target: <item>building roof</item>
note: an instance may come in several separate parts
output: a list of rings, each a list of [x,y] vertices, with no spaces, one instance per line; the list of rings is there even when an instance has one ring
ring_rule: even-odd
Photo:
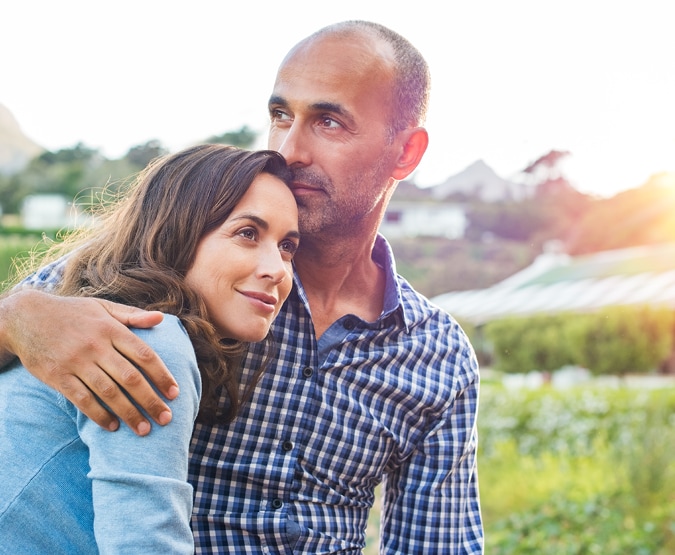
[[[548,252],[541,255],[530,266],[488,289],[451,292],[435,296],[432,301],[458,319],[477,324],[504,317],[538,314],[549,314],[567,311],[590,311],[607,306],[646,304],[675,307],[675,244],[664,244],[601,252],[596,254],[574,257],[556,252]]]

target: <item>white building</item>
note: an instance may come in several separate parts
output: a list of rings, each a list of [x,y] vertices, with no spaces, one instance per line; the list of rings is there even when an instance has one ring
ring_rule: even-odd
[[[414,201],[410,200],[405,201],[393,199],[390,203],[380,228],[380,232],[389,239],[396,239],[408,237],[444,237],[450,239],[455,239],[463,236],[467,225],[467,220],[462,206],[458,204],[418,200]]]
[[[33,194],[24,198],[21,210],[21,220],[24,228],[34,230],[55,230],[65,228],[74,228],[86,224],[88,219],[80,213],[77,206],[67,200],[64,196],[56,194]]]

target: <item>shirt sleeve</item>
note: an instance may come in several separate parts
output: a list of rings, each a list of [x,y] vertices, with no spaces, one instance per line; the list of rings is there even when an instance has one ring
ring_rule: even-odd
[[[66,255],[46,265],[27,277],[17,284],[15,288],[17,289],[30,287],[47,291],[52,291],[61,280],[68,259]]]
[[[184,329],[176,317],[165,315],[163,322],[154,328],[134,331],[159,354],[179,384],[180,395],[170,403],[174,419],[166,426],[153,425],[150,435],[138,437],[124,424],[114,433],[103,430],[80,412],[77,416],[79,434],[89,448],[94,511],[94,526],[97,544],[101,554],[192,554],[194,550],[190,522],[192,506],[192,488],[187,481],[188,454],[194,422],[197,415],[201,390],[201,381],[193,348]]]
[[[478,366],[472,349],[466,348],[458,362],[461,368],[456,381],[455,397],[447,412],[425,436],[412,455],[396,472],[385,478],[382,517],[381,553],[391,554],[422,553],[470,555],[483,554],[483,530],[480,509],[476,458],[477,442],[477,419],[479,384]]]

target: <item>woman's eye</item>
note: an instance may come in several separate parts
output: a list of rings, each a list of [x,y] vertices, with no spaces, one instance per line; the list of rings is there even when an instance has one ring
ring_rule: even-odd
[[[239,235],[247,239],[254,240],[255,240],[257,235],[255,230],[251,228],[246,228],[239,231],[238,234]]]
[[[284,252],[288,253],[292,256],[295,254],[298,248],[298,244],[296,242],[289,240],[285,240],[287,241],[283,241],[280,245],[280,250]]]

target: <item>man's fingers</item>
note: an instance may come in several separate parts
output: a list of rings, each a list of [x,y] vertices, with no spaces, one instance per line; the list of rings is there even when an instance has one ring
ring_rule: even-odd
[[[179,392],[177,383],[159,356],[134,334],[120,332],[112,335],[111,339],[116,350],[130,361],[140,367],[155,387],[168,399],[174,399]],[[162,423],[160,415],[166,407],[155,394],[147,396],[148,389],[139,380],[140,374],[127,366],[123,372],[115,373],[114,377],[151,416],[155,421]],[[144,311],[136,308],[103,301],[106,309],[115,318],[126,326],[142,328],[155,326],[163,320],[162,312],[152,311]],[[142,400],[136,393],[137,391],[147,394]]]
[[[116,431],[119,427],[119,422],[115,416],[106,410],[98,401],[89,388],[76,377],[71,375],[64,378],[57,390],[68,399],[84,413],[88,417],[102,427],[110,431]]]
[[[146,435],[150,430],[151,425],[147,418],[139,408],[140,407],[156,422],[162,426],[171,421],[171,410],[147,380],[145,376],[128,360],[132,356],[113,350],[113,357],[99,362],[101,371],[84,378],[87,386],[121,420],[139,435]],[[131,335],[144,349],[148,347],[135,336]],[[166,369],[160,359],[153,354],[156,359],[155,363]],[[135,404],[130,401],[129,397],[133,398]]]
[[[178,393],[177,383],[161,360],[128,326],[139,328],[158,325],[164,316],[158,312],[150,312],[94,298],[60,297],[27,289],[9,296],[2,306],[12,318],[5,318],[5,330],[0,329],[0,337],[8,351],[18,356],[26,368],[40,380],[59,391],[95,422],[108,429],[120,425],[113,413],[140,435],[148,434],[150,427],[149,418],[160,424],[167,424],[171,418],[171,410],[145,378],[152,380],[159,392],[168,399],[174,399]],[[59,332],[54,333],[55,322]]]
[[[106,309],[117,320],[127,326],[139,328],[147,328],[152,327],[160,323],[163,319],[163,314],[158,311],[148,311],[134,307],[101,300]]]

